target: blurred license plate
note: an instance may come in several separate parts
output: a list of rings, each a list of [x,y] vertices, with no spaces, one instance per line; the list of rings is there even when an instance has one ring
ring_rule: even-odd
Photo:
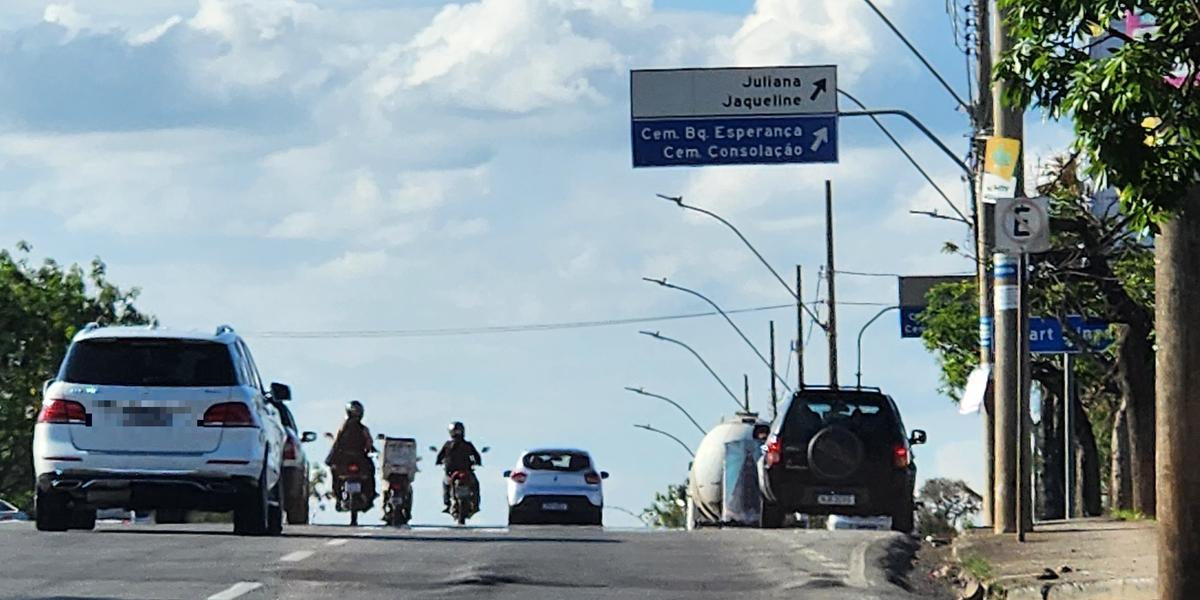
[[[362,486],[361,482],[355,481],[349,481],[345,483],[346,491],[350,493],[357,493],[361,492]]]
[[[567,503],[555,502],[546,502],[541,504],[542,510],[547,511],[563,512],[568,510],[568,506]]]
[[[817,502],[821,505],[848,506],[854,506],[856,498],[854,494],[822,494],[817,496]]]
[[[132,406],[122,408],[123,425],[138,427],[170,427],[173,422],[173,411],[165,407]]]

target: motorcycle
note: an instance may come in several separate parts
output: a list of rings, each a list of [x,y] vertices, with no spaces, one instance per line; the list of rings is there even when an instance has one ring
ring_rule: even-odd
[[[349,510],[350,514],[350,526],[358,526],[358,513],[368,510],[371,502],[364,492],[364,482],[366,475],[360,472],[360,466],[355,463],[350,463],[338,476],[342,483],[341,496],[339,500],[339,511]]]
[[[462,469],[450,473],[450,515],[459,526],[465,525],[466,521],[478,512],[480,503],[472,482],[474,475],[471,469]],[[487,453],[491,448],[485,446],[479,449],[479,453]],[[430,446],[429,451],[438,453],[438,447]]]
[[[387,486],[384,491],[383,504],[384,513],[383,518],[385,523],[390,526],[397,527],[405,525],[412,519],[412,493],[411,484],[406,475],[398,474],[392,474],[387,479]]]
[[[451,503],[450,514],[459,526],[465,525],[466,521],[477,512],[479,503],[471,483],[473,475],[469,470],[454,471],[450,476],[451,482]]]

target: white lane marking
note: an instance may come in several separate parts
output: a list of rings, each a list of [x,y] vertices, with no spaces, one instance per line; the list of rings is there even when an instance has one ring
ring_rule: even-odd
[[[345,544],[350,540],[344,539],[332,539],[325,544],[328,546],[335,546],[333,547],[340,546]]]
[[[313,555],[315,551],[307,550],[303,550],[290,553],[280,558],[280,562],[299,562]]]
[[[239,582],[224,590],[208,597],[207,600],[233,600],[247,593],[261,588],[263,584],[256,582]]]
[[[375,533],[373,532],[368,531],[366,532],[361,532],[354,534],[358,537],[371,537],[375,535]]]

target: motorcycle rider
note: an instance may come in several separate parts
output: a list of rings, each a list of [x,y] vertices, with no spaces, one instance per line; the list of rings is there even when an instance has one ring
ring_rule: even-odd
[[[451,504],[450,500],[451,480],[450,476],[457,471],[466,471],[469,475],[469,483],[476,499],[475,509],[479,510],[481,505],[479,490],[479,483],[473,471],[473,466],[482,466],[482,457],[473,444],[465,439],[465,428],[462,422],[455,421],[448,428],[451,439],[445,443],[436,458],[436,464],[444,466],[445,476],[443,480],[443,499],[445,507],[443,512],[449,513]]]
[[[375,496],[375,466],[369,455],[375,451],[370,431],[362,422],[364,411],[363,405],[355,399],[346,405],[346,418],[337,433],[330,453],[326,460],[326,465],[330,467],[333,474],[333,491],[339,505],[338,510],[347,510],[341,505],[343,481],[339,475],[352,464],[358,464],[359,473],[363,478],[363,486],[362,493],[369,508],[373,503]]]

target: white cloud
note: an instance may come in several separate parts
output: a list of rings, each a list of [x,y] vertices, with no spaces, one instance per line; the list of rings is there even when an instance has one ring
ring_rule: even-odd
[[[732,59],[736,66],[784,65],[791,64],[838,64],[843,81],[852,82],[870,65],[876,54],[875,35],[867,27],[866,9],[861,3],[842,0],[816,0],[805,2],[789,0],[757,0],[754,9],[744,20],[738,31],[719,43],[717,54],[721,59]],[[891,2],[880,2],[885,7]]]

